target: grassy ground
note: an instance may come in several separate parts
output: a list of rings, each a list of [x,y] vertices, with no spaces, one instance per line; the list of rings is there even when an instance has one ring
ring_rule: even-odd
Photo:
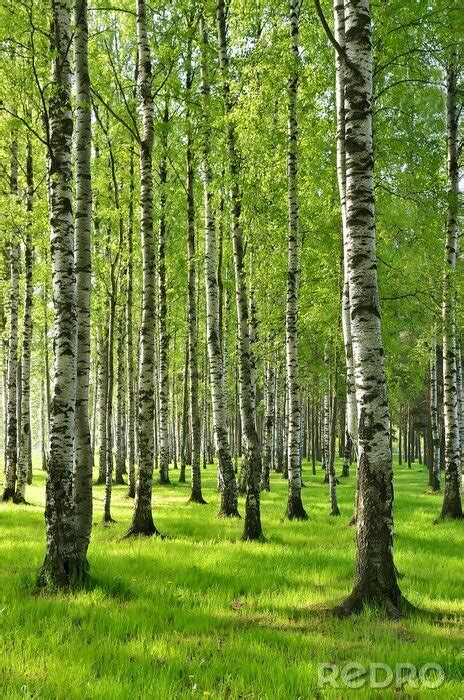
[[[203,473],[206,506],[187,504],[188,484],[154,488],[155,524],[169,539],[119,541],[131,518],[131,502],[125,498],[125,487],[114,487],[113,515],[118,524],[102,527],[103,488],[95,488],[93,536],[89,554],[95,585],[92,590],[70,595],[43,596],[31,592],[44,552],[44,475],[37,470],[27,496],[34,506],[0,505],[0,698],[145,698],[162,699],[191,697],[288,699],[334,697],[417,697],[464,698],[463,645],[464,582],[462,561],[463,523],[431,524],[439,511],[441,497],[426,494],[427,475],[423,468],[395,468],[396,564],[402,573],[401,588],[412,603],[432,614],[388,622],[369,610],[356,619],[338,620],[316,609],[319,605],[331,605],[351,590],[355,531],[347,526],[353,503],[353,477],[343,480],[338,493],[343,516],[332,519],[328,514],[328,493],[320,474],[313,478],[306,463],[304,500],[311,518],[304,523],[282,521],[287,485],[279,474],[272,477],[272,491],[262,497],[262,517],[267,541],[261,544],[240,542],[242,523],[217,519],[218,503],[213,466]],[[447,676],[439,690],[410,686],[380,690],[318,687],[317,665],[326,661],[342,665],[349,661],[363,663],[439,663]]]

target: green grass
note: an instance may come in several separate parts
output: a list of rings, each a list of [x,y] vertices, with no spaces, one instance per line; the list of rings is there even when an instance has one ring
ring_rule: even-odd
[[[331,605],[351,591],[354,554],[354,530],[347,526],[353,504],[353,477],[343,480],[339,490],[341,518],[328,516],[328,494],[320,473],[314,478],[304,464],[304,500],[311,519],[304,523],[282,521],[287,487],[280,475],[272,475],[272,491],[262,497],[262,517],[266,543],[241,542],[242,522],[217,519],[218,501],[213,467],[202,473],[207,506],[187,504],[188,484],[154,488],[155,522],[168,539],[120,540],[130,522],[132,503],[125,498],[126,487],[115,487],[112,513],[118,524],[102,527],[103,489],[95,488],[93,533],[89,554],[94,588],[69,595],[35,595],[32,590],[44,553],[44,475],[37,470],[27,496],[34,506],[0,505],[0,698],[104,698],[110,700],[134,698],[164,699],[189,697],[286,699],[359,696],[464,698],[462,523],[432,524],[440,509],[441,496],[426,494],[427,475],[424,467],[395,468],[396,565],[402,573],[401,588],[411,603],[431,613],[391,622],[368,610],[358,617],[340,621],[317,608]],[[349,661],[363,663],[439,663],[446,673],[445,684],[437,690],[408,686],[402,690],[356,690],[318,688],[317,663],[330,662],[343,664]]]

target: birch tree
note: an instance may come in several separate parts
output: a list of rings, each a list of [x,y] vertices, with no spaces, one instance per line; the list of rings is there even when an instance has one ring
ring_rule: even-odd
[[[14,498],[16,485],[18,450],[18,426],[17,415],[18,393],[17,381],[18,367],[18,337],[19,275],[20,245],[14,239],[10,242],[9,251],[9,274],[10,284],[9,307],[9,331],[7,349],[6,391],[6,433],[5,468],[6,482],[2,497],[3,502]],[[11,196],[16,200],[18,196],[18,141],[14,139],[11,146],[10,173],[10,188]]]
[[[197,291],[196,276],[196,247],[195,224],[194,169],[193,136],[189,103],[191,96],[193,79],[192,60],[192,38],[189,33],[187,49],[186,74],[186,88],[185,92],[187,103],[186,114],[187,134],[186,157],[187,181],[187,246],[188,268],[188,356],[190,399],[190,419],[192,430],[191,491],[189,501],[202,504],[206,502],[202,495],[200,461],[201,437],[201,430],[198,397],[198,356],[196,295]],[[193,13],[191,13],[189,31],[193,23]]]
[[[71,93],[72,75],[70,62],[71,28],[71,0],[52,0],[52,28],[51,35],[53,88],[48,109],[49,128],[48,161],[48,174],[50,205],[50,228],[54,316],[54,361],[50,433],[50,454],[47,474],[45,515],[46,527],[46,552],[39,579],[40,586],[68,587],[82,571],[77,553],[73,495],[73,483],[76,382],[76,349],[77,341],[75,273],[74,264],[74,222],[72,202],[72,141],[73,119],[71,107]]]
[[[376,238],[374,198],[372,112],[372,60],[371,15],[369,0],[344,0],[345,34],[345,48],[340,50],[344,59],[345,111],[346,223],[346,250],[349,280],[352,343],[358,415],[358,467],[359,495],[357,524],[355,577],[353,591],[337,610],[343,615],[361,610],[366,603],[384,608],[393,616],[398,615],[405,602],[398,585],[393,558],[393,493],[389,410],[384,368],[376,262]]]
[[[202,103],[202,168],[205,224],[205,264],[206,315],[207,350],[209,362],[213,420],[221,491],[221,503],[219,515],[226,517],[239,517],[237,505],[238,497],[228,433],[224,381],[224,369],[220,327],[217,268],[216,223],[213,205],[212,176],[210,161],[210,149],[211,131],[209,123],[210,115],[210,89],[208,67],[208,59],[209,39],[206,21],[202,14],[200,19],[201,33],[201,81]]]
[[[85,566],[92,525],[92,475],[93,461],[90,436],[89,411],[90,345],[90,321],[91,267],[91,227],[92,205],[91,170],[91,113],[90,82],[88,62],[88,37],[87,0],[75,0],[74,9],[74,41],[76,108],[75,170],[76,188],[75,241],[76,298],[77,310],[77,365],[75,431],[74,495],[78,555],[82,565]]]
[[[232,242],[234,262],[239,351],[238,353],[240,409],[245,450],[244,458],[247,465],[246,492],[246,508],[243,538],[247,540],[254,540],[263,538],[260,511],[260,491],[261,455],[253,408],[252,381],[252,367],[250,343],[246,276],[244,262],[244,245],[241,218],[241,198],[238,179],[239,167],[235,128],[231,114],[232,108],[230,91],[229,60],[224,0],[216,0],[216,14],[219,50],[219,60],[221,72],[224,110],[227,121],[226,132],[230,185],[230,201],[232,216]]]
[[[154,108],[152,90],[152,68],[150,48],[147,32],[147,13],[145,0],[136,0],[136,18],[142,122],[142,134],[140,143],[141,205],[142,279],[142,312],[138,393],[138,435],[137,444],[139,465],[132,522],[126,536],[141,534],[148,535],[159,534],[153,520],[151,500],[152,496],[152,482],[154,462],[154,437],[153,432],[154,410],[154,346],[155,262],[155,253],[153,229],[153,182],[152,165]]]
[[[447,155],[448,204],[445,249],[442,313],[443,337],[443,394],[444,416],[444,452],[445,464],[444,497],[440,518],[462,518],[460,451],[460,428],[459,423],[456,327],[456,303],[455,294],[458,239],[459,201],[460,197],[459,186],[459,148],[458,133],[459,111],[457,95],[459,75],[457,49],[452,52],[447,68],[446,99]]]
[[[288,86],[287,182],[288,192],[288,262],[286,300],[286,364],[288,399],[288,495],[286,515],[289,519],[306,520],[308,517],[302,502],[301,491],[302,484],[301,465],[301,405],[298,348],[298,282],[299,266],[298,255],[299,213],[297,184],[298,162],[298,139],[297,96],[299,76],[299,58],[298,35],[299,31],[298,8],[298,0],[290,0],[290,30],[292,61],[292,68]]]
[[[26,176],[27,184],[26,205],[27,215],[24,259],[25,263],[25,283],[22,352],[21,363],[22,367],[21,372],[22,379],[20,400],[21,404],[21,419],[19,423],[18,458],[17,481],[14,499],[15,503],[26,503],[25,494],[31,460],[31,421],[30,398],[31,353],[32,341],[32,315],[33,293],[33,260],[32,237],[31,231],[34,189],[32,148],[29,136],[26,145]]]

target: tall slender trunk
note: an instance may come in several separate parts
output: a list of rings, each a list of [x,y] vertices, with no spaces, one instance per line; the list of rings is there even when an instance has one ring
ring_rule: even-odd
[[[141,196],[142,282],[142,310],[138,394],[138,430],[137,443],[139,471],[137,480],[132,523],[127,535],[143,534],[147,535],[158,534],[154,524],[151,505],[154,458],[154,437],[153,432],[154,410],[154,389],[155,269],[155,251],[153,231],[153,185],[152,164],[154,108],[152,90],[152,70],[149,39],[147,34],[146,5],[145,0],[136,0],[136,16],[139,65],[139,79],[142,103],[142,120],[143,126],[140,150]]]
[[[25,249],[25,289],[22,354],[21,362],[22,366],[21,374],[22,378],[21,393],[21,419],[19,425],[19,441],[17,481],[14,499],[18,503],[24,503],[26,487],[31,459],[31,423],[30,400],[30,382],[32,338],[33,268],[33,255],[31,226],[32,220],[34,186],[33,175],[33,163],[32,146],[28,137],[26,147],[26,164],[27,198],[26,202],[27,218]]]
[[[72,137],[73,119],[71,107],[71,91],[72,77],[70,61],[71,29],[71,0],[52,0],[52,29],[50,33],[52,46],[52,89],[49,105],[48,176],[50,199],[51,250],[54,312],[54,368],[50,434],[50,456],[47,474],[45,515],[46,527],[46,553],[39,580],[40,585],[67,587],[79,571],[74,510],[73,488],[76,380],[77,317],[74,259],[74,221],[72,205]]]
[[[134,217],[133,212],[135,183],[134,178],[134,151],[131,146],[130,155],[130,168],[129,201],[127,241],[127,265],[126,272],[127,276],[126,321],[127,363],[127,389],[128,401],[127,434],[128,478],[128,496],[132,498],[135,496],[135,384],[133,337],[132,311],[133,299],[133,225]]]
[[[335,516],[341,515],[338,505],[337,494],[337,479],[335,471],[336,428],[337,406],[338,402],[337,359],[335,354],[333,371],[330,375],[330,386],[329,395],[331,396],[330,419],[330,428],[329,455],[327,463],[329,488],[330,515]]]
[[[117,294],[115,262],[111,262],[110,279],[110,289],[107,350],[107,381],[106,404],[106,446],[105,444],[106,456],[105,489],[103,523],[113,523],[114,521],[111,516],[111,504],[113,473],[113,399],[114,373],[114,335]]]
[[[263,459],[261,481],[261,490],[270,491],[270,473],[272,461],[274,429],[274,409],[275,405],[274,386],[274,370],[272,364],[268,361],[265,368],[264,402],[265,406],[263,448]]]
[[[197,329],[196,296],[196,258],[194,180],[194,162],[192,126],[190,122],[190,113],[189,102],[193,80],[192,61],[191,62],[192,40],[189,36],[187,52],[186,83],[187,106],[186,111],[187,135],[186,162],[187,174],[187,219],[188,239],[187,244],[188,266],[188,345],[190,392],[190,420],[192,428],[191,491],[189,501],[202,504],[206,503],[202,496],[200,458],[201,440],[201,429],[198,399],[198,352]]]
[[[92,205],[91,172],[91,114],[90,83],[88,63],[88,41],[87,0],[76,0],[74,7],[74,19],[75,27],[74,40],[76,95],[76,120],[75,173],[76,182],[75,253],[77,320],[77,367],[75,433],[74,496],[78,556],[82,566],[87,567],[87,555],[92,525],[92,479],[93,457],[91,449],[89,415],[90,345],[91,252],[91,227]]]
[[[204,195],[205,227],[205,271],[207,347],[209,362],[214,429],[221,487],[221,504],[219,515],[229,517],[238,517],[237,500],[237,488],[232,461],[227,424],[226,399],[224,387],[223,364],[223,357],[219,327],[219,313],[217,267],[216,230],[215,214],[213,208],[212,175],[210,160],[210,146],[211,132],[209,124],[210,114],[210,92],[208,72],[208,35],[205,20],[202,16],[201,21],[202,50],[201,54],[202,123],[202,163]]]
[[[159,433],[159,453],[160,457],[159,470],[159,484],[169,484],[169,424],[168,415],[169,393],[169,373],[168,362],[169,340],[167,329],[167,299],[166,276],[166,259],[165,255],[166,241],[166,195],[167,173],[167,160],[169,112],[168,98],[166,98],[163,115],[162,150],[159,168],[160,190],[160,217],[158,235],[158,283],[159,305]]]
[[[347,258],[346,209],[346,162],[345,131],[346,110],[344,93],[345,87],[345,68],[342,56],[336,50],[335,55],[335,89],[337,133],[336,141],[337,147],[337,176],[341,207],[342,229],[343,264],[342,322],[345,356],[346,386],[346,417],[347,431],[351,438],[353,443],[356,444],[358,427],[352,344],[352,337],[350,312],[349,271]],[[334,36],[343,49],[345,45],[345,17],[343,0],[334,0]]]
[[[239,186],[239,163],[235,129],[231,114],[232,108],[229,79],[229,63],[224,0],[217,0],[216,11],[219,51],[219,58],[222,80],[224,109],[227,120],[227,142],[230,183],[230,194],[232,218],[232,243],[234,263],[239,349],[238,363],[240,408],[247,466],[246,508],[243,538],[247,540],[254,540],[263,538],[260,511],[260,491],[261,455],[253,407],[252,384],[252,367],[248,315],[247,291],[244,260],[244,246],[241,219],[241,196]]]
[[[459,116],[458,95],[459,76],[457,49],[453,49],[447,68],[447,160],[448,195],[447,229],[446,234],[442,312],[443,334],[443,385],[445,460],[445,472],[444,495],[441,518],[462,518],[463,514],[461,496],[460,432],[459,421],[456,328],[456,265],[459,233],[458,226],[460,201],[459,180],[459,152],[458,129]]]
[[[357,526],[355,579],[353,592],[337,610],[343,615],[361,610],[366,603],[386,608],[390,614],[397,615],[404,601],[397,583],[393,555],[393,493],[389,411],[381,336],[380,309],[377,278],[374,197],[372,114],[372,58],[370,0],[345,0],[345,118],[346,178],[346,252],[348,265],[352,340],[358,416],[358,468],[359,496]]]
[[[9,331],[7,351],[6,432],[5,470],[6,476],[5,486],[2,497],[3,502],[14,498],[17,473],[18,447],[18,388],[17,384],[18,368],[18,322],[20,245],[13,239],[10,244],[9,259],[10,291],[9,302]],[[14,140],[11,146],[10,190],[13,197],[18,198],[18,142]]]
[[[126,470],[126,381],[127,373],[125,365],[125,352],[126,344],[125,329],[126,325],[125,320],[125,305],[121,304],[118,313],[117,354],[117,407],[116,430],[116,455],[115,484],[125,484],[123,476]],[[124,298],[126,294],[124,289],[120,295]]]
[[[190,421],[189,420],[189,338],[187,334],[185,345],[183,384],[182,393],[182,412],[181,435],[181,447],[180,464],[179,483],[186,483],[186,467],[188,460],[188,443],[190,439],[189,426]]]
[[[441,443],[439,431],[438,410],[438,391],[437,368],[437,339],[435,334],[433,349],[433,355],[430,361],[430,417],[432,440],[432,458],[431,481],[430,486],[433,491],[440,491],[440,453]]]
[[[106,415],[107,407],[108,375],[108,320],[106,316],[103,328],[100,332],[97,341],[99,359],[98,363],[99,367],[98,376],[98,407],[99,429],[99,470],[97,484],[101,485],[105,484],[106,476],[107,442],[107,419]]]
[[[302,481],[300,456],[301,448],[301,405],[298,348],[298,288],[299,266],[298,254],[299,214],[297,181],[298,167],[298,141],[297,96],[299,77],[299,59],[298,36],[299,31],[298,8],[298,0],[290,0],[290,30],[292,67],[288,83],[288,115],[287,160],[288,216],[288,259],[286,301],[286,369],[288,393],[288,497],[285,516],[290,519],[307,520],[308,516],[303,505],[301,495]]]
[[[460,455],[461,459],[460,468],[460,472],[461,480],[464,469],[464,360],[461,348],[458,346],[457,353],[458,383],[457,385],[458,391],[458,403],[459,421],[460,443]]]

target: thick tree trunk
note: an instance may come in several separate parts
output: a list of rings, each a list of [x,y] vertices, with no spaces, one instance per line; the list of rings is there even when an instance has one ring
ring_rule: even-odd
[[[75,32],[74,37],[76,96],[76,132],[75,163],[76,193],[75,252],[77,318],[77,368],[75,432],[74,497],[78,556],[82,567],[87,567],[87,552],[90,540],[92,524],[92,480],[93,458],[90,439],[89,407],[90,355],[90,316],[91,278],[91,227],[92,205],[91,172],[91,110],[90,83],[88,63],[88,41],[87,0],[76,0],[74,7]]]
[[[232,218],[232,242],[234,261],[239,350],[238,360],[240,408],[245,448],[245,458],[247,466],[246,510],[243,537],[247,540],[254,540],[263,538],[260,513],[260,491],[261,457],[253,407],[252,384],[252,369],[246,281],[244,263],[244,248],[241,224],[241,197],[239,187],[239,167],[235,128],[233,122],[230,118],[232,108],[229,81],[229,65],[224,0],[217,0],[216,9],[219,50],[219,59],[222,78],[224,109],[227,120],[227,142],[230,183],[230,194]]]
[[[208,37],[204,18],[202,16],[202,54],[201,58],[202,78],[203,126],[202,140],[203,144],[203,171],[205,228],[205,270],[207,347],[209,361],[213,419],[221,487],[221,504],[219,515],[230,517],[238,517],[237,500],[237,489],[229,442],[223,370],[223,358],[219,328],[219,312],[215,218],[213,207],[212,176],[210,161],[210,142],[211,134],[209,125],[210,113],[210,92],[207,65]]]
[[[146,5],[145,0],[136,0],[136,15],[139,68],[139,78],[142,103],[142,119],[143,127],[140,151],[141,195],[142,291],[142,311],[138,393],[138,432],[137,445],[139,470],[136,487],[133,520],[127,535],[148,535],[159,534],[154,525],[151,506],[154,459],[154,437],[153,433],[154,411],[154,390],[155,266],[155,251],[153,231],[153,183],[152,164],[154,108],[152,90],[152,70],[150,48],[147,32]]]
[[[347,614],[360,611],[366,603],[385,608],[390,615],[397,615],[405,602],[397,583],[393,555],[393,494],[389,412],[381,335],[380,310],[376,266],[372,120],[371,108],[372,92],[372,54],[370,0],[345,0],[345,136],[346,158],[346,249],[349,278],[351,325],[358,419],[358,468],[359,494],[357,528],[355,577],[353,593],[338,608],[338,613]]]
[[[21,374],[22,378],[21,391],[21,419],[19,425],[19,444],[17,478],[16,490],[14,498],[16,503],[25,503],[25,494],[31,457],[31,426],[30,403],[30,379],[31,363],[32,329],[33,281],[32,275],[33,265],[32,233],[31,232],[34,188],[33,175],[33,161],[31,144],[28,137],[26,148],[26,163],[27,197],[26,206],[28,218],[27,222],[25,246],[25,289],[22,354],[21,362],[22,366]]]
[[[17,384],[18,368],[18,319],[20,246],[14,237],[10,245],[9,260],[10,287],[9,306],[9,330],[7,356],[6,427],[5,472],[6,477],[2,500],[7,501],[14,498],[16,484],[18,452],[18,388]],[[18,142],[14,140],[11,147],[11,161],[10,184],[11,196],[18,198]]]
[[[50,133],[48,153],[50,204],[51,249],[54,310],[55,314],[53,395],[51,409],[50,444],[50,457],[47,475],[45,515],[46,527],[46,553],[39,579],[40,586],[68,587],[78,574],[80,565],[77,551],[73,491],[76,377],[77,320],[74,260],[74,222],[72,206],[72,126],[71,93],[72,77],[70,63],[71,27],[71,0],[52,0],[52,29],[50,33],[53,53],[52,66],[52,89],[49,107],[49,123]]]
[[[458,226],[460,199],[459,184],[459,151],[458,132],[459,110],[457,93],[459,82],[457,48],[452,54],[447,70],[447,166],[448,188],[448,217],[446,234],[442,312],[443,332],[443,398],[444,410],[445,470],[444,497],[440,518],[463,518],[461,495],[460,439],[457,362],[456,325],[456,267],[458,243]]]
[[[306,520],[308,517],[302,502],[301,491],[302,486],[301,463],[301,405],[298,348],[298,283],[299,269],[298,252],[299,214],[297,180],[298,166],[298,141],[297,96],[299,77],[299,59],[298,36],[299,29],[298,12],[298,0],[290,0],[290,31],[292,67],[288,84],[288,113],[287,158],[288,220],[288,234],[287,253],[288,259],[286,297],[286,370],[288,394],[288,433],[287,437],[288,449],[288,497],[285,515],[289,519]]]

